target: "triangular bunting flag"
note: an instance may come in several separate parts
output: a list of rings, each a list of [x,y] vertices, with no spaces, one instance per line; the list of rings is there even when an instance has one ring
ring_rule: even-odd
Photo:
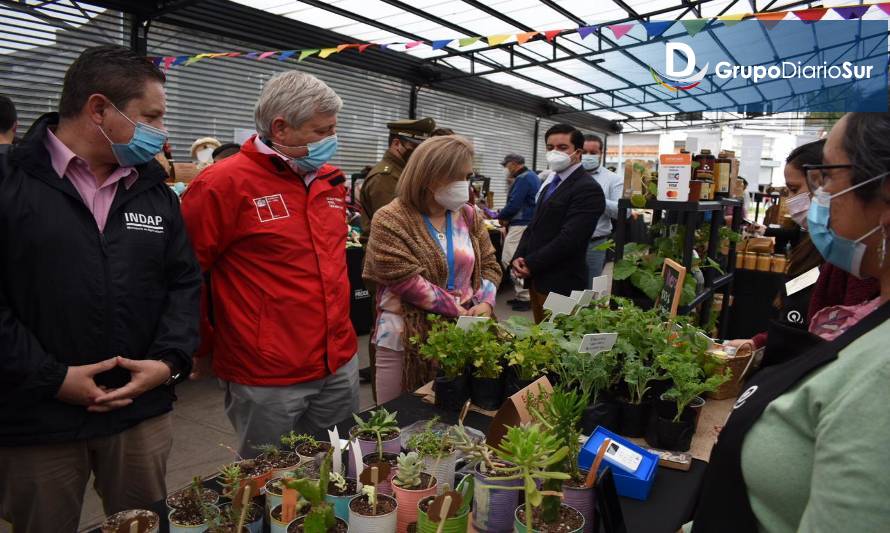
[[[491,35],[486,38],[489,46],[497,46],[507,41],[512,35],[506,34],[502,34],[500,35]]]
[[[321,49],[318,55],[321,59],[325,59],[330,56],[330,55],[338,52],[338,50],[335,46],[334,48],[329,48]]]
[[[881,3],[876,6],[886,14],[890,14],[890,3]]]
[[[424,43],[424,41],[420,40],[416,41],[413,41],[406,44],[406,49],[411,49],[416,47]]]
[[[307,58],[319,52],[319,49],[309,49],[305,50],[301,50],[298,59],[298,61],[302,61]]]
[[[397,43],[382,43],[377,46],[379,46],[381,50],[386,50],[393,44],[399,44]]]
[[[803,21],[808,22],[815,22],[820,20],[825,14],[829,10],[826,8],[811,8],[813,9],[797,10],[793,11],[793,14]]]
[[[203,53],[205,54],[199,54],[195,56],[190,57],[185,63],[186,66],[190,65],[202,59],[210,56],[212,54]]]
[[[356,46],[352,44],[341,44],[336,47],[338,53],[342,51],[351,47],[352,47]]]
[[[360,44],[358,47],[360,53],[362,53],[369,47],[373,45],[369,43],[367,44]]]
[[[859,6],[854,6],[838,7],[832,8],[835,12],[843,18],[847,20],[857,19],[862,17],[862,15],[866,13],[871,6],[865,5],[861,5]]]
[[[615,24],[608,27],[614,35],[616,39],[620,39],[625,35],[633,28],[634,24]]]
[[[662,35],[667,29],[673,25],[675,21],[652,21],[648,22],[644,22],[642,23],[646,30],[649,38],[656,38]]]
[[[259,55],[258,60],[262,60],[267,58],[279,52],[275,51],[266,51],[268,52],[264,52]]]
[[[469,46],[474,44],[480,40],[480,37],[469,37],[465,38],[461,38],[459,41],[459,45],[460,47],[464,47]]]
[[[238,52],[229,52],[231,53],[227,53],[223,54],[224,56],[229,57],[238,57],[242,55],[242,53]]]
[[[597,27],[595,26],[588,26],[584,27],[580,27],[578,30],[578,33],[581,39],[584,39],[590,35],[595,31]]]
[[[787,16],[787,12],[768,12],[764,13],[755,13],[754,16],[769,30],[773,28],[777,24]]]
[[[190,57],[191,56],[185,55],[180,55],[182,56],[177,56],[171,65],[175,66],[179,65],[187,61]]]
[[[517,43],[522,44],[527,42],[534,37],[538,35],[539,32],[533,31],[531,32],[520,33],[516,35]]]
[[[725,26],[729,27],[734,25],[742,21],[746,17],[751,15],[747,13],[740,13],[742,14],[737,14],[718,16],[717,18],[723,22]]]
[[[690,19],[688,20],[683,20],[681,21],[689,36],[694,36],[701,31],[708,25],[709,19]]]
[[[150,59],[152,60],[151,61],[155,67],[159,67],[164,58],[160,57],[154,57]]]
[[[250,52],[244,55],[245,58],[248,59],[253,59],[257,57],[259,53],[254,51],[255,52]]]
[[[432,50],[439,50],[446,47],[451,43],[453,39],[446,39],[444,40],[438,40],[432,41],[431,46]]]
[[[167,56],[163,58],[163,61],[165,70],[170,70],[168,69],[172,67],[173,62],[176,58],[172,56]]]
[[[296,50],[288,50],[282,52],[277,59],[280,61],[283,61],[292,57],[298,51]]]
[[[546,39],[548,42],[552,42],[554,38],[560,34],[564,30],[552,30],[544,32]]]

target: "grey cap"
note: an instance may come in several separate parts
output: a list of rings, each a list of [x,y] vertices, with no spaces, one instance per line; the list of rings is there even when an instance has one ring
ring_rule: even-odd
[[[511,162],[523,165],[525,164],[525,159],[523,156],[513,153],[506,155],[501,163],[501,166],[505,166],[507,163]]]

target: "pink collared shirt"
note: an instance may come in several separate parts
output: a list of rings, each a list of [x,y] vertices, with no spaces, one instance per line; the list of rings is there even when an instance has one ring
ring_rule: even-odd
[[[68,148],[51,130],[47,129],[45,146],[49,153],[52,165],[55,171],[61,179],[68,179],[78,192],[87,207],[93,215],[100,232],[104,231],[111,206],[117,190],[118,182],[123,180],[125,188],[129,189],[135,182],[138,177],[138,173],[134,167],[117,167],[101,186],[97,185],[97,179],[87,163]]]

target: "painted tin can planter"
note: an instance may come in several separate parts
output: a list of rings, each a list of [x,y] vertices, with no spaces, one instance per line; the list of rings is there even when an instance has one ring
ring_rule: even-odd
[[[288,526],[287,533],[298,533],[303,531],[303,522],[306,517],[299,517]],[[334,520],[336,520],[337,524],[334,528],[329,528],[328,531],[348,531],[348,523],[344,520],[338,517]]]
[[[418,505],[419,501],[429,496],[435,496],[437,493],[438,485],[434,476],[431,480],[428,474],[421,484],[421,488],[413,490],[400,487],[395,483],[392,484],[395,499],[398,503],[397,518],[397,525],[396,529],[397,533],[406,533],[409,524],[417,521]],[[431,482],[431,486],[426,486]]]
[[[451,489],[455,487],[454,481],[457,456],[457,452],[452,452],[451,454],[443,456],[438,459],[431,457],[427,457],[423,458],[424,466],[423,471],[434,476],[438,482],[438,494],[441,494],[445,489],[446,483]]]
[[[209,527],[210,519],[200,524],[194,525],[190,525],[184,524],[175,520],[174,516],[180,509],[172,509],[168,515],[169,529],[170,533],[202,533]],[[218,514],[218,508],[214,507],[214,508]]]
[[[574,487],[563,483],[563,502],[578,511],[585,519],[584,533],[592,533],[594,529],[595,506],[594,499],[593,487],[586,488],[580,487]],[[583,477],[586,477],[586,471],[582,471]]]
[[[401,442],[400,435],[398,432],[394,437],[382,441],[383,452],[393,453],[397,455],[401,450]],[[363,457],[377,450],[377,439],[369,440],[358,438],[362,458]],[[347,477],[356,478],[356,466],[354,463],[354,453],[348,453]],[[355,425],[350,431],[349,435],[353,436],[356,429]]]
[[[386,452],[382,455],[384,456],[384,461],[390,464],[391,469],[387,479],[380,482],[377,486],[378,493],[393,496],[392,484],[392,480],[398,472],[397,462],[398,454]],[[368,465],[378,461],[378,455],[375,451],[363,456],[363,468],[367,468]]]
[[[347,479],[348,487],[352,490],[352,494],[338,495],[333,495],[329,493],[325,496],[325,500],[332,505],[336,517],[341,519],[348,524],[349,516],[349,501],[357,495],[355,479]]]
[[[418,502],[417,517],[417,533],[436,533],[440,522],[434,522],[427,514],[424,508],[431,504],[435,498],[431,496]],[[453,517],[447,519],[443,528],[443,533],[467,533],[469,524],[469,514],[470,510],[468,506],[464,512]]]
[[[263,519],[263,509],[255,503],[251,503],[244,526],[250,533],[262,533],[264,520]],[[226,504],[220,507],[220,512],[225,512],[227,507],[231,504]],[[255,516],[254,520],[250,521],[251,516]]]
[[[519,519],[519,512],[524,509],[524,506],[518,506],[514,512],[514,533],[538,533],[540,530],[534,529],[530,532],[529,532],[524,522]],[[561,504],[562,509],[568,509],[570,512],[575,513],[580,517],[581,525],[578,527],[569,531],[569,533],[580,533],[584,531],[585,524],[583,516],[575,509],[565,504]]]
[[[265,486],[265,503],[264,516],[267,520],[269,519],[271,510],[282,503],[282,495],[281,488],[278,484],[281,478],[275,477],[267,482]]]
[[[395,531],[397,522],[398,503],[393,497],[381,494],[377,494],[378,504],[385,499],[391,501],[394,507],[392,511],[383,515],[371,516],[364,515],[355,511],[353,507],[353,502],[365,496],[356,496],[350,501],[349,516],[349,530],[359,533],[391,533]]]
[[[331,447],[329,443],[325,442],[320,442],[317,449],[313,449],[309,446],[305,444],[298,446],[296,449],[301,461],[300,465],[304,466],[308,464],[315,464],[320,467],[320,462]]]
[[[268,521],[270,533],[286,533],[288,526],[293,520],[287,522],[277,519],[274,515],[280,516],[281,510],[281,503],[271,507],[267,522]],[[295,519],[303,514],[298,512]]]
[[[152,511],[139,509],[127,510],[119,512],[107,518],[100,527],[101,533],[116,533],[119,526],[134,518],[142,518],[147,521],[148,527],[144,529],[140,528],[138,533],[158,533],[159,529],[160,517]]]
[[[481,473],[478,464],[474,470],[475,481],[473,511],[473,528],[480,533],[507,533],[513,531],[514,512],[518,504],[520,491],[513,489],[506,489],[498,487],[521,487],[522,480],[500,481],[490,480],[488,475]]]
[[[288,456],[290,460],[286,462],[293,463],[279,468],[273,468],[271,475],[272,478],[281,477],[284,473],[289,472],[295,472],[299,468],[303,461],[303,459],[298,453],[293,453]]]

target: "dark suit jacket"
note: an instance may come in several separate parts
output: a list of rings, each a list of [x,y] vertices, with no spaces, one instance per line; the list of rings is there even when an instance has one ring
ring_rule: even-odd
[[[597,223],[605,208],[604,192],[592,176],[579,166],[556,190],[546,201],[542,201],[547,187],[542,188],[532,221],[525,231],[513,258],[525,258],[531,273],[531,288],[540,293],[556,292],[568,296],[572,290],[583,290],[589,286],[588,271],[586,264],[586,252]]]

